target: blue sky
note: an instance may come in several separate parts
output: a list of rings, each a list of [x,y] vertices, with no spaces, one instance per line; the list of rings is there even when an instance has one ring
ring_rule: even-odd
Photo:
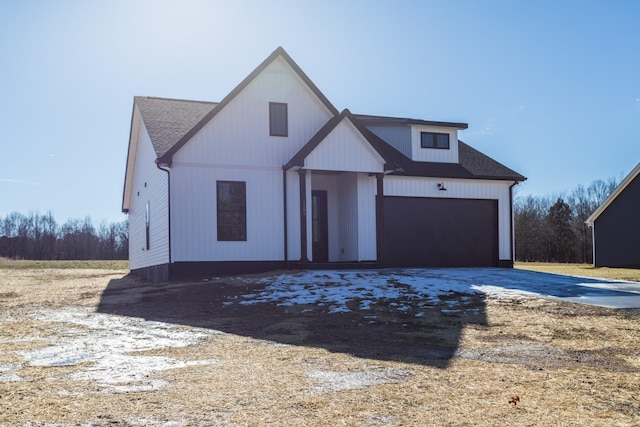
[[[459,138],[529,178],[519,189],[519,194],[552,195],[598,179],[623,178],[640,160],[640,1],[499,1],[495,0],[391,1],[258,1],[62,0],[56,1],[0,0],[0,141],[3,157],[0,169],[0,217],[12,212],[52,211],[59,223],[89,215],[95,222],[124,220],[120,211],[133,97],[137,95],[219,101],[279,45],[283,47],[338,109],[349,108],[351,112],[469,123]]]

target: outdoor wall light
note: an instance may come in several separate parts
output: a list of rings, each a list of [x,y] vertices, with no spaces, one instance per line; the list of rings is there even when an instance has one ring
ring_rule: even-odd
[[[438,183],[437,186],[438,190],[441,191],[447,191],[447,190],[444,185],[444,183]]]

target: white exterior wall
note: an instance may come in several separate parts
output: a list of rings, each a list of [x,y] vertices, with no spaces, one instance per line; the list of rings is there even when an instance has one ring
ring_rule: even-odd
[[[172,221],[172,261],[284,261],[284,203],[282,166],[333,116],[285,62],[279,57],[252,81],[188,142],[174,154],[171,173]],[[247,242],[217,242],[216,180],[246,181]],[[287,173],[288,260],[298,260],[300,255],[299,190],[298,173]],[[288,103],[288,137],[269,137],[269,102]],[[311,194],[310,177],[307,177],[307,203],[309,207]],[[308,254],[311,255],[311,243],[309,238]],[[310,236],[310,220],[306,227]]]
[[[155,160],[156,156],[144,123],[139,130],[133,181],[128,215],[129,221],[129,253],[130,269],[134,270],[145,267],[169,263],[168,211],[167,174],[156,167]],[[146,251],[146,205],[148,201],[150,206],[150,249]]]
[[[282,176],[282,168],[225,168],[217,166],[187,166],[174,162],[171,173],[172,256],[174,262],[189,261],[275,261],[284,259],[284,234]],[[217,241],[217,208],[216,181],[242,181],[246,183],[246,215],[247,241]]]
[[[333,116],[282,59],[279,58],[272,63],[233,99],[186,144],[173,157],[174,162],[186,164],[201,164],[235,166],[280,167],[285,163]],[[269,102],[280,102],[288,104],[288,137],[269,137]]]
[[[340,252],[336,260],[339,261],[354,261],[358,260],[358,213],[357,188],[357,178],[356,174],[343,174],[340,178],[340,184],[338,188],[338,194],[340,222],[338,231]]]
[[[358,219],[358,261],[372,261],[377,259],[376,228],[376,177],[361,173],[357,175],[357,181]]]
[[[512,260],[511,247],[511,220],[510,187],[513,182],[509,181],[497,181],[423,178],[409,177],[385,176],[384,181],[384,196],[426,197],[437,198],[482,199],[498,200],[499,260]],[[437,183],[443,183],[447,191],[439,191]]]
[[[294,261],[299,260],[301,256],[300,247],[301,236],[300,233],[300,200],[299,193],[300,189],[299,184],[299,176],[297,172],[289,171],[286,173],[287,181],[287,239],[287,251],[288,253],[287,260]]]
[[[458,148],[458,143],[457,130],[455,129],[430,126],[411,126],[411,139],[412,159],[416,161],[451,163],[459,163]],[[421,132],[428,132],[445,133],[449,134],[450,149],[421,148]]]
[[[343,120],[305,159],[304,166],[307,169],[334,171],[373,172],[383,172],[384,160],[358,132],[352,124],[347,120]]]

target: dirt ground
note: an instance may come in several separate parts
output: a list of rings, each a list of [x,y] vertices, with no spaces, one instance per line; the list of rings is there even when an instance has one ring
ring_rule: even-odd
[[[258,276],[178,283],[150,284],[127,275],[126,271],[77,269],[0,269],[0,426],[228,426],[295,425],[420,426],[430,425],[603,426],[640,426],[640,318],[635,311],[618,311],[536,298],[489,298],[474,294],[449,294],[427,304],[411,298],[375,301],[367,306],[352,301],[350,311],[334,313],[319,305],[242,304],[240,296],[265,289]]]

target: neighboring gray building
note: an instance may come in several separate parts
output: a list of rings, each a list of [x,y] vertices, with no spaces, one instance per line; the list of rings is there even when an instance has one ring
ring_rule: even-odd
[[[592,227],[593,241],[594,265],[598,267],[627,267],[640,268],[640,162],[613,192],[594,212],[585,222]]]

